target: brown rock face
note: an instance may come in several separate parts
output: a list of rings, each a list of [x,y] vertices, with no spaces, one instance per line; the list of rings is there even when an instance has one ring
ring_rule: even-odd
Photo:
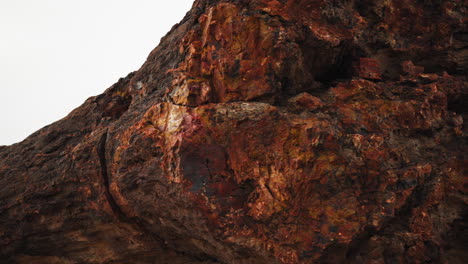
[[[358,1],[288,0],[213,1],[197,0],[182,22],[172,29],[137,72],[131,73],[97,97],[92,97],[65,118],[36,132],[21,143],[0,147],[0,263],[464,263],[467,259],[467,201],[468,144],[466,119],[468,111],[468,5],[462,0],[421,1],[395,0]]]

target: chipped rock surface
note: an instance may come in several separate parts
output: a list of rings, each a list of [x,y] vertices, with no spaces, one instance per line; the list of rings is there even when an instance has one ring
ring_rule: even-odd
[[[392,0],[361,1],[287,0],[215,1],[197,0],[184,19],[168,33],[139,70],[121,79],[101,95],[90,98],[66,117],[36,132],[22,142],[9,146],[0,146],[0,263],[367,263],[466,263],[468,147],[467,143],[468,59],[468,5],[462,0],[426,1]]]

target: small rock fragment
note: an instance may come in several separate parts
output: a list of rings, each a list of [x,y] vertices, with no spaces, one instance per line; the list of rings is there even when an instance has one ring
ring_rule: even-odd
[[[324,105],[322,101],[318,98],[309,94],[310,93],[303,92],[293,97],[288,100],[288,103],[295,108],[304,108],[310,110],[315,110],[323,106]]]

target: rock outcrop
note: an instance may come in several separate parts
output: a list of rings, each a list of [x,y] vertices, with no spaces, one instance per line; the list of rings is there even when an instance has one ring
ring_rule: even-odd
[[[257,0],[245,1],[197,0],[185,18],[168,33],[139,70],[121,79],[99,96],[92,97],[65,118],[38,131],[19,144],[0,147],[0,263],[464,263],[467,259],[467,211],[468,131],[466,123],[468,110],[468,4],[461,0],[361,0]]]

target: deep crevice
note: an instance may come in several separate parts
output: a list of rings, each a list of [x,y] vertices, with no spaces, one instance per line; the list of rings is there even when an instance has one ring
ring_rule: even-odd
[[[111,207],[113,212],[121,219],[125,218],[125,215],[119,206],[110,192],[109,187],[109,179],[107,166],[106,151],[106,144],[108,135],[108,131],[107,131],[102,134],[102,135],[99,142],[98,149],[98,155],[100,163],[101,171],[101,175],[103,182],[104,187],[105,189],[104,191],[106,198],[109,203]]]
[[[448,110],[454,112],[458,114],[467,114],[468,112],[468,106],[467,108],[466,104],[468,101],[468,93],[462,93],[458,94],[449,96],[448,101]]]
[[[97,152],[99,159],[101,170],[101,175],[103,183],[105,189],[104,192],[105,196],[111,207],[113,212],[119,219],[121,221],[135,226],[139,229],[146,235],[150,237],[160,245],[164,249],[170,250],[175,252],[181,255],[197,261],[211,261],[217,263],[221,263],[218,259],[205,253],[201,251],[197,253],[191,253],[178,250],[175,248],[171,248],[165,245],[164,240],[156,234],[147,228],[146,224],[141,220],[137,218],[131,218],[126,215],[122,210],[115,200],[110,191],[109,186],[109,176],[107,164],[106,153],[106,145],[108,134],[108,130],[102,134],[102,135],[99,141],[98,146]]]

